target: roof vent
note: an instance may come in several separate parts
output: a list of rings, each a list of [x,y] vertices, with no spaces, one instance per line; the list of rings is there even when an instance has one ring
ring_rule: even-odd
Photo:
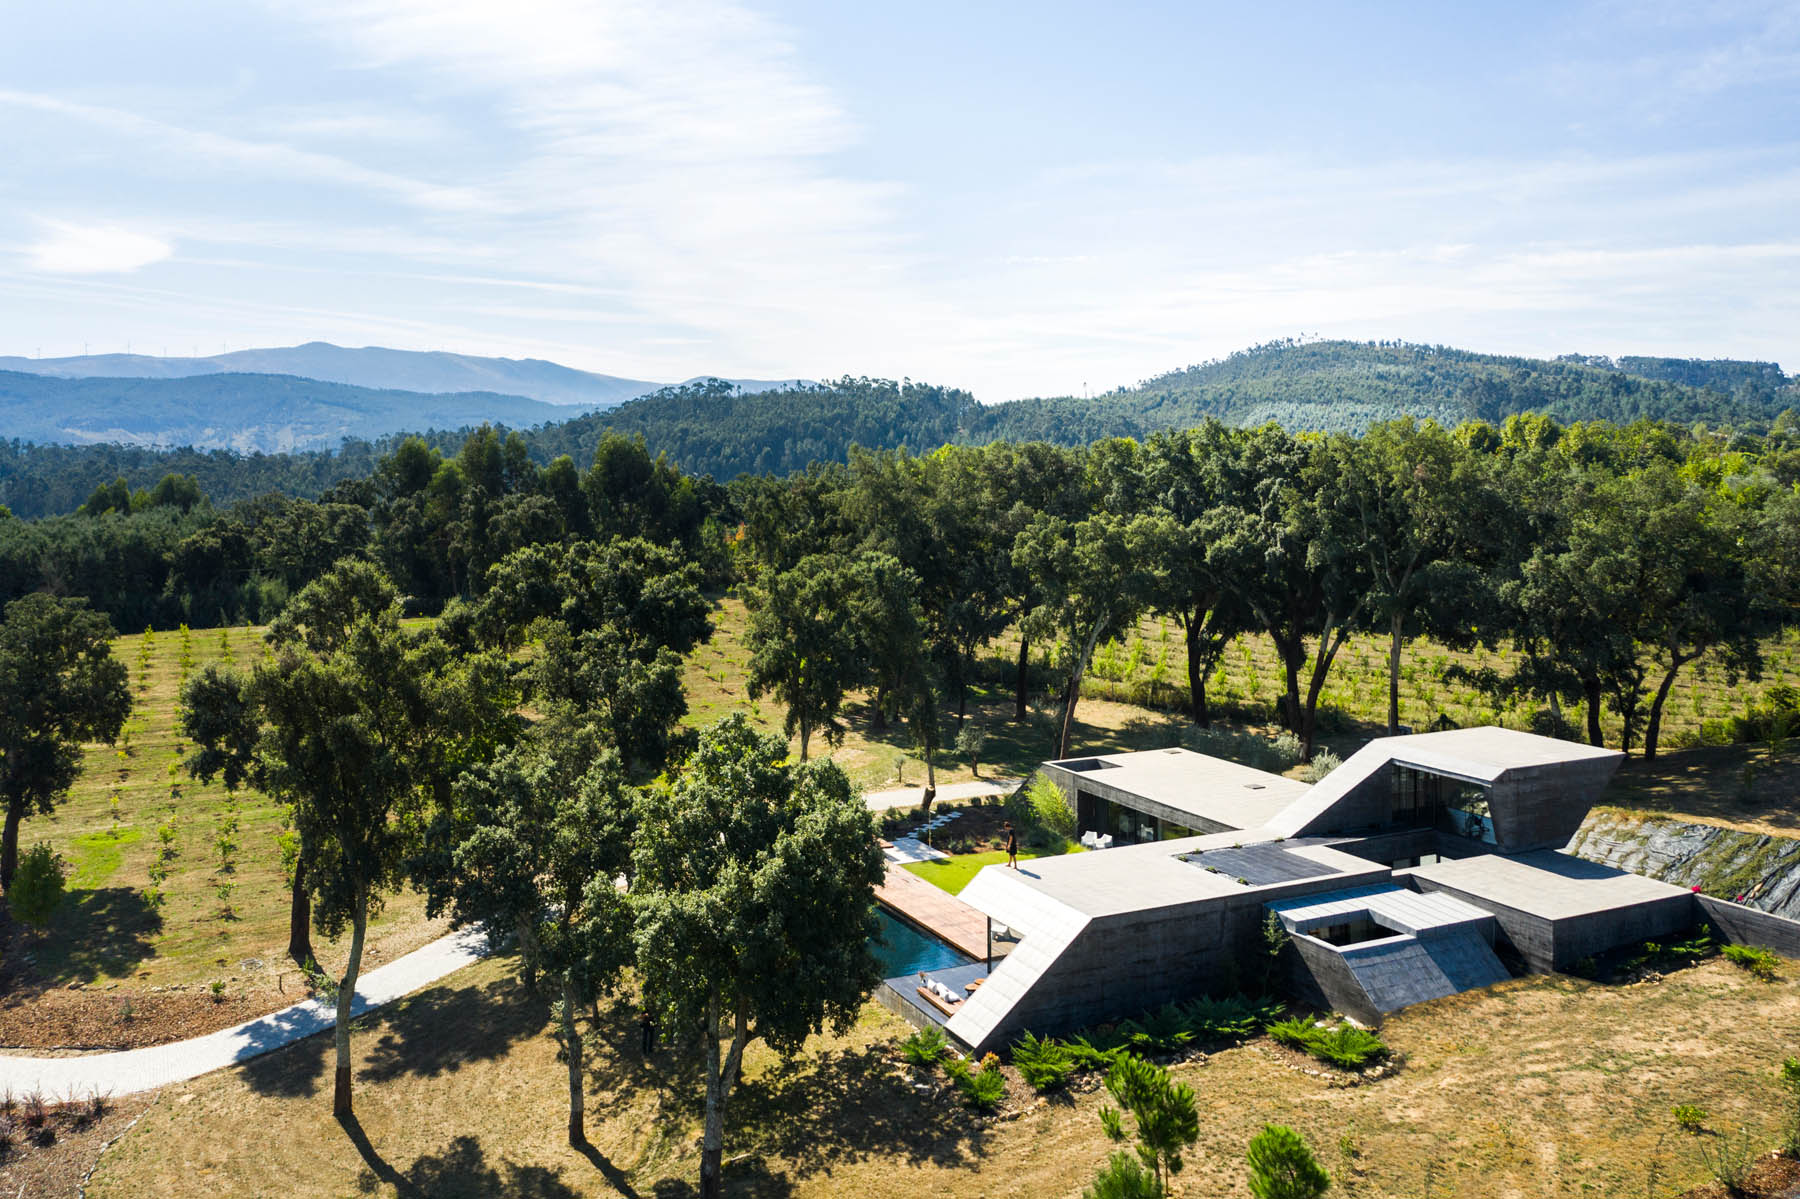
[[[1255,790],[1260,790],[1265,789],[1265,785],[1258,783],[1247,783],[1245,785],[1246,789]]]

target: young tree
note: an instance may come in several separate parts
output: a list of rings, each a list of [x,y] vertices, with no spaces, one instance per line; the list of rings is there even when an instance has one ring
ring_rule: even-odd
[[[36,592],[7,604],[0,622],[0,801],[5,805],[4,830],[0,837],[0,888],[11,890],[18,864],[19,831],[29,813],[48,814],[64,799],[81,772],[81,743],[98,740],[111,743],[120,732],[131,706],[126,666],[112,656],[113,629],[106,617],[89,609],[85,600],[58,598]]]
[[[846,691],[857,682],[861,670],[856,633],[847,616],[854,586],[842,557],[815,553],[802,559],[795,568],[775,575],[750,599],[751,615],[747,638],[751,653],[748,687],[752,698],[773,692],[786,706],[785,729],[790,736],[799,733],[802,762],[808,759],[812,734],[822,731],[830,742],[841,738],[843,730],[838,718]]]
[[[1083,1191],[1083,1199],[1162,1199],[1163,1192],[1155,1174],[1143,1166],[1135,1155],[1128,1151],[1119,1150],[1112,1153],[1093,1183]]]
[[[1167,1069],[1129,1053],[1119,1056],[1105,1079],[1106,1088],[1120,1108],[1134,1118],[1137,1156],[1154,1177],[1157,1195],[1166,1194],[1172,1177],[1183,1169],[1182,1153],[1196,1143],[1199,1133],[1198,1115],[1193,1090],[1185,1084],[1174,1082]],[[1120,1110],[1102,1106],[1099,1117],[1108,1136],[1116,1142],[1125,1140],[1127,1135]]]
[[[674,784],[646,792],[640,808],[632,890],[637,958],[649,1003],[662,1027],[693,1032],[704,1052],[705,1107],[700,1180],[701,1199],[719,1199],[727,1109],[747,1044],[759,1036],[779,1053],[794,1054],[812,1032],[849,1027],[879,975],[869,945],[875,930],[872,890],[885,873],[871,818],[840,768],[828,761],[789,766],[783,739],[758,734],[739,713],[704,730],[694,754]]]
[[[585,1145],[583,1051],[577,1013],[613,988],[632,957],[631,918],[616,880],[630,873],[634,794],[615,751],[599,749],[591,737],[563,737],[504,754],[463,774],[453,786],[452,809],[461,815],[450,875],[433,887],[434,910],[447,899],[457,924],[482,923],[495,947],[516,932],[531,984],[556,998],[568,1071],[570,1145]]]
[[[66,865],[47,842],[40,842],[24,854],[6,898],[10,913],[25,924],[40,931],[46,926],[64,897]]]
[[[1249,1172],[1249,1188],[1256,1199],[1317,1199],[1329,1189],[1330,1179],[1303,1139],[1290,1128],[1282,1125],[1265,1125],[1250,1143],[1247,1153]]]

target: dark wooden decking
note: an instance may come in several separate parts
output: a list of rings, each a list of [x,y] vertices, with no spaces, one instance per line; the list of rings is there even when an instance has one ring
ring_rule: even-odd
[[[884,883],[876,888],[876,896],[879,902],[914,924],[929,931],[961,952],[978,961],[985,961],[988,953],[988,923],[985,915],[959,899],[907,870],[900,863],[889,863]]]

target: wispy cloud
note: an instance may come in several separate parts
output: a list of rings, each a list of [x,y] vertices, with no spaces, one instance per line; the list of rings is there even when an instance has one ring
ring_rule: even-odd
[[[44,235],[24,248],[25,257],[32,270],[48,274],[79,275],[127,273],[169,258],[175,248],[167,241],[149,234],[112,226],[87,226],[58,221],[44,221]]]

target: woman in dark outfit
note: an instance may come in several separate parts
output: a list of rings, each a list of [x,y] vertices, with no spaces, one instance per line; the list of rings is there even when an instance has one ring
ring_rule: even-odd
[[[1006,836],[1005,849],[1008,856],[1008,865],[1012,868],[1017,869],[1017,855],[1018,849],[1017,834],[1011,822],[1005,822],[1003,826]]]

